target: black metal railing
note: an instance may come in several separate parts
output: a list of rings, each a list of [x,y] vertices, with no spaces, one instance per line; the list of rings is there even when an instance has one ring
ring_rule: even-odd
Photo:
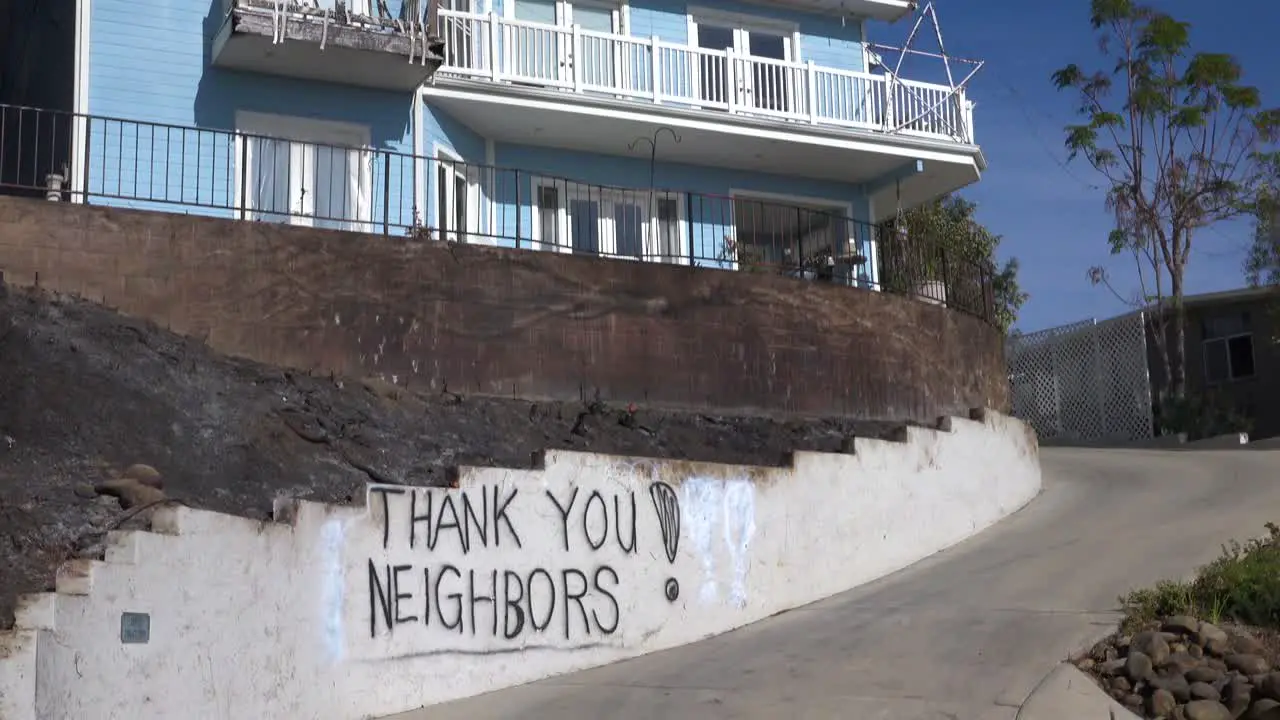
[[[0,105],[0,187],[7,192],[94,203],[392,235],[410,240],[441,240],[764,273],[903,294],[994,320],[990,261],[963,256],[940,238],[906,237],[838,212],[832,203],[805,205],[762,198],[590,184],[535,171],[479,165],[386,150],[304,142],[252,134]]]

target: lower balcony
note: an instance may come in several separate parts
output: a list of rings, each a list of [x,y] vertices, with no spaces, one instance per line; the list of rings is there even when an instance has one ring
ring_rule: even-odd
[[[432,76],[443,60],[441,42],[428,31],[434,20],[425,12],[428,1],[433,9],[435,0],[406,0],[398,17],[373,11],[369,4],[380,0],[352,0],[345,4],[325,2],[306,4],[292,0],[226,0],[226,20],[213,40],[212,63],[216,67],[385,90],[412,91]]]
[[[724,195],[586,183],[533,170],[484,166],[363,147],[329,145],[242,133],[85,116],[0,105],[0,128],[6,128],[0,190],[7,194],[42,193],[47,199],[232,218],[383,235],[401,242],[444,241],[757,273],[776,273],[799,280],[904,294],[992,320],[990,264],[950,255],[934,238],[903,238],[889,227],[862,222],[828,202],[781,201],[752,191],[734,191]],[[84,147],[83,157],[70,157],[70,147]]]

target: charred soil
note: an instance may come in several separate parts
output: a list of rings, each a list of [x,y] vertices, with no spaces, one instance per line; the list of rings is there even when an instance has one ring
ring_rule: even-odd
[[[269,518],[273,500],[282,495],[336,503],[362,502],[365,483],[372,481],[430,486],[448,484],[448,469],[461,465],[528,467],[537,451],[554,448],[701,461],[777,465],[793,450],[840,451],[849,437],[886,437],[902,425],[894,422],[727,417],[590,403],[555,403],[419,392],[377,381],[316,376],[220,355],[203,344],[84,300],[0,287],[0,568],[0,627],[10,627],[17,595],[51,589],[56,568],[68,558],[100,555],[103,533],[121,523],[126,513],[118,499],[92,492],[132,474],[128,467],[142,463],[158,471],[164,494],[174,502],[251,517]],[[146,514],[130,519],[125,528],[142,522]]]

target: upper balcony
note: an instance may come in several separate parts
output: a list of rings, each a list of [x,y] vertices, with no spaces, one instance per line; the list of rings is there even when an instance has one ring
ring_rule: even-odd
[[[429,98],[482,134],[496,140],[616,154],[629,141],[666,125],[686,136],[678,151],[678,161],[863,184],[884,218],[898,205],[911,206],[976,181],[986,164],[973,138],[973,104],[962,89],[898,78],[889,73],[862,72],[795,60],[799,35],[751,33],[724,43],[704,28],[701,43],[682,44],[571,25],[531,22],[490,14],[440,10],[440,35],[444,42],[444,64],[426,92]]]
[[[212,58],[217,67],[386,90],[412,91],[432,76],[442,61],[441,42],[426,30],[435,26],[435,0],[403,0],[392,14],[384,0],[318,0],[307,4],[293,0],[224,0],[225,21],[213,41]]]

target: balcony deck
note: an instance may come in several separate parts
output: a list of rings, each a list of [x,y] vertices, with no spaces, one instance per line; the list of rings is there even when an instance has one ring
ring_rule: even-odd
[[[445,42],[444,61],[438,76],[544,88],[638,103],[698,110],[708,114],[746,116],[789,124],[864,131],[973,145],[973,105],[963,93],[945,86],[821,66],[810,62],[786,62],[664,42],[658,39],[626,36],[509,19],[496,15],[439,10],[439,34]]]

